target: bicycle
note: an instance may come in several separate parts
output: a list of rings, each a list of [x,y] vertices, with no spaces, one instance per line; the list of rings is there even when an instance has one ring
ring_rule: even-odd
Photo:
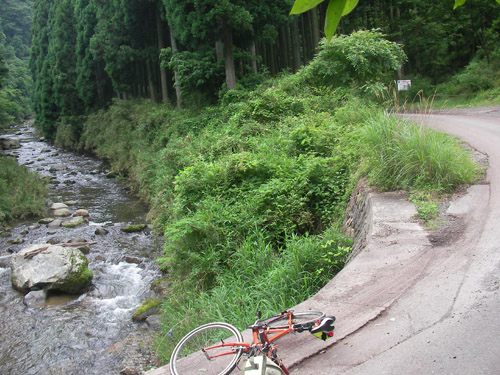
[[[291,332],[301,332],[308,331],[325,339],[333,335],[335,317],[327,316],[323,313],[314,311],[296,313],[290,310],[286,310],[277,315],[262,320],[260,311],[257,312],[257,319],[254,324],[248,326],[252,331],[253,340],[252,344],[244,342],[241,332],[236,328],[228,323],[216,322],[203,325],[193,330],[181,339],[174,349],[170,363],[170,370],[172,375],[191,375],[201,373],[205,375],[228,375],[234,370],[244,353],[248,358],[264,355],[280,368],[283,374],[289,374],[289,372],[278,357],[277,352],[278,345],[274,344],[276,340]]]

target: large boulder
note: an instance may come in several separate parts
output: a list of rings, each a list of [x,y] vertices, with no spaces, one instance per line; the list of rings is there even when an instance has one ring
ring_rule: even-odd
[[[82,252],[75,248],[58,246],[45,244],[43,245],[32,245],[13,255],[11,261],[11,275],[12,286],[17,290],[23,292],[27,292],[33,289],[44,289],[48,291],[54,290],[72,294],[77,294],[83,292],[91,283],[93,275],[91,270],[88,269],[88,262],[85,256]]]
[[[20,142],[16,140],[8,139],[4,138],[0,138],[0,149],[9,150],[19,148],[21,147]]]

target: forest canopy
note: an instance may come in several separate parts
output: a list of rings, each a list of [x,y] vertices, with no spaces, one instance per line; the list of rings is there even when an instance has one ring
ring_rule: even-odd
[[[436,85],[448,79],[478,56],[488,62],[496,58],[500,33],[500,7],[497,0],[447,0],[438,2],[429,0],[296,0],[200,0],[107,0],[99,1],[77,0],[20,1],[6,0],[1,3],[0,55],[3,61],[4,84],[0,92],[1,121],[14,121],[31,114],[31,96],[37,124],[49,138],[54,138],[60,123],[69,124],[71,138],[80,138],[82,119],[97,109],[106,107],[116,98],[141,97],[178,106],[208,105],[216,103],[226,90],[254,88],[266,78],[284,71],[296,72],[316,55],[322,36],[346,35],[358,30],[378,29],[391,41],[401,44],[408,59],[396,78],[421,77],[420,81]],[[330,21],[332,6],[341,2],[343,6],[338,26]],[[29,71],[26,63],[30,52]]]

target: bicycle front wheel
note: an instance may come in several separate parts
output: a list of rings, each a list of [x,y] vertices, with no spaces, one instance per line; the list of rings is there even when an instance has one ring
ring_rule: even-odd
[[[243,338],[240,332],[233,326],[229,324],[216,322],[204,325],[195,329],[182,338],[175,348],[172,355],[170,363],[170,370],[172,375],[191,375],[201,373],[205,375],[225,375],[230,374],[237,364],[242,354],[242,346],[237,344],[242,342]]]
[[[320,319],[326,315],[322,312],[316,311],[309,311],[305,312],[292,312],[292,325],[303,324],[314,322],[318,319]],[[267,327],[272,328],[288,328],[289,324],[289,320],[288,315],[279,315],[263,320]]]

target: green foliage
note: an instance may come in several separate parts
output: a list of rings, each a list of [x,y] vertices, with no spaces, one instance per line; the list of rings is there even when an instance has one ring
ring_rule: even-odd
[[[356,32],[349,36],[340,36],[333,39],[329,44],[323,43],[317,58],[304,68],[302,72],[304,79],[316,86],[348,87],[352,85],[359,87],[376,82],[390,81],[391,73],[400,68],[406,57],[401,47],[397,44],[384,39],[383,35],[378,30]]]
[[[438,217],[439,213],[438,208],[438,200],[432,197],[432,195],[428,192],[414,192],[410,195],[410,199],[412,203],[414,203],[417,209],[417,216],[421,219],[427,222]]]
[[[28,117],[32,114],[31,101],[30,97],[33,85],[28,68],[28,63],[30,40],[31,35],[30,31],[32,15],[32,1],[21,1],[5,0],[0,3],[0,128],[4,126],[9,125]]]
[[[326,13],[324,30],[327,40],[331,40],[336,30],[342,16],[349,14],[357,5],[359,0],[329,0],[329,2]],[[296,0],[290,13],[293,14],[299,14],[314,8],[319,4],[326,0]]]
[[[46,185],[39,179],[37,175],[31,172],[25,167],[19,166],[15,160],[8,157],[0,157],[0,225],[8,221],[15,219],[22,219],[36,215],[42,215],[45,211],[45,199],[47,194]]]
[[[251,322],[255,320],[255,311],[261,310],[264,316],[269,316],[299,303],[308,298],[327,282],[343,267],[350,249],[350,243],[335,228],[329,228],[323,234],[316,236],[291,236],[286,238],[282,251],[277,253],[262,234],[256,230],[251,233],[231,256],[229,262],[233,265],[227,272],[217,275],[217,286],[209,291],[184,290],[178,283],[171,285],[172,296],[163,303],[163,310],[167,324],[166,331],[172,330],[172,337],[159,338],[158,343],[161,359],[167,362],[176,343],[188,332],[200,324],[220,320],[231,322],[241,329]]]
[[[439,86],[438,89],[439,94],[449,96],[470,96],[479,92],[488,90],[496,87],[500,87],[500,53],[498,53],[498,57],[495,56],[493,60],[489,63],[483,58],[478,57],[472,60],[463,70],[452,77],[450,81]]]
[[[382,113],[372,119],[366,127],[364,133],[364,148],[367,158],[367,163],[364,167],[370,178],[370,181],[385,190],[394,189],[408,189],[412,188],[444,192],[448,191],[461,184],[473,182],[479,175],[479,170],[466,150],[460,148],[456,141],[448,136],[421,125],[417,125],[401,119]]]
[[[180,86],[185,102],[187,94],[195,92],[206,94],[208,98],[215,98],[224,78],[224,69],[223,64],[216,61],[215,54],[215,49],[205,53],[201,52],[194,52],[184,51],[182,52],[172,51],[170,47],[161,51],[160,58],[163,67],[167,67],[177,72],[178,76],[178,80],[175,84]]]

